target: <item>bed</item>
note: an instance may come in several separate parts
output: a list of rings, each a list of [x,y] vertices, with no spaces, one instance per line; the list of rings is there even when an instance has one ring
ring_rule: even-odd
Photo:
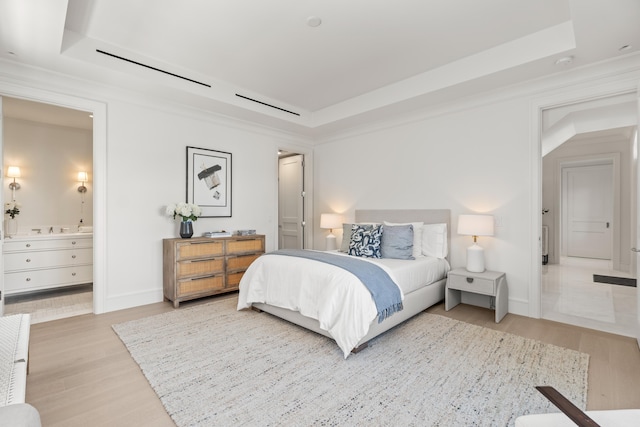
[[[450,238],[450,209],[433,210],[355,210],[355,224],[385,224],[389,232],[393,226],[412,224],[411,230],[416,230],[411,250],[414,260],[361,258],[385,271],[400,288],[403,308],[380,321],[370,293],[354,275],[335,266],[308,259],[300,259],[282,255],[265,254],[252,263],[241,280],[238,301],[238,310],[250,308],[268,313],[335,340],[346,358],[352,352],[357,352],[366,347],[369,340],[385,332],[444,299],[446,274],[449,270],[448,253]],[[333,255],[354,258],[338,251]],[[350,224],[345,227],[345,235],[349,236]],[[422,254],[423,249],[428,252],[429,257]]]

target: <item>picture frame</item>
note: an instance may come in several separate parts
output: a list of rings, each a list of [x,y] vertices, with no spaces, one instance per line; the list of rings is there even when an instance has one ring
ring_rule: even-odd
[[[186,153],[187,164],[186,168],[187,180],[186,190],[187,194],[187,203],[192,203],[198,205],[202,211],[201,217],[232,217],[232,153],[209,149],[186,146]]]

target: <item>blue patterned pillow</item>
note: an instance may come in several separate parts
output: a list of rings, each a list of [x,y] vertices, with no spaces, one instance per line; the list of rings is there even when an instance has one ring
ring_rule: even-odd
[[[349,244],[349,255],[362,257],[377,258],[381,258],[381,248],[382,225],[362,225],[352,224],[351,237]]]

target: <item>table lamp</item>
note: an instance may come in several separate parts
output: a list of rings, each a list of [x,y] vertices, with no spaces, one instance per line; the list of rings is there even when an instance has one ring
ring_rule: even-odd
[[[484,215],[468,214],[466,215],[459,215],[457,232],[461,235],[469,235],[473,236],[473,245],[467,248],[467,258],[466,269],[470,272],[485,272],[484,249],[477,244],[477,236],[492,236],[494,233],[494,219],[492,215]]]
[[[337,249],[336,236],[331,232],[335,228],[340,228],[342,225],[342,219],[341,215],[328,213],[322,213],[320,220],[320,228],[325,229],[329,229],[330,231],[326,238],[326,250],[333,250]]]

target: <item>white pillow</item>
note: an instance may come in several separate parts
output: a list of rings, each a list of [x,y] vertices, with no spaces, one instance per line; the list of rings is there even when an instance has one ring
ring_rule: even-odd
[[[439,224],[427,224],[422,227],[422,254],[425,256],[429,256],[443,259],[448,255],[447,232],[447,223],[441,223]]]
[[[424,222],[397,223],[395,223],[384,221],[384,225],[392,226],[405,225],[413,224],[413,243],[412,256],[415,258],[425,256],[423,255],[422,244],[423,239],[422,234],[422,229]]]

